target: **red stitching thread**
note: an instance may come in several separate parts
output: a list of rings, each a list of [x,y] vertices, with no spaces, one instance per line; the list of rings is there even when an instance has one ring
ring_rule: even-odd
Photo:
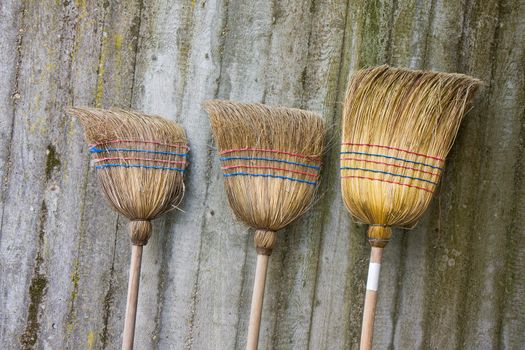
[[[439,174],[433,173],[428,171],[416,169],[417,168],[408,167],[390,163],[368,160],[356,158],[341,158],[342,161],[346,160],[351,161],[360,161],[370,163],[378,164],[396,167],[415,171],[427,174],[438,177],[441,175]]]
[[[133,160],[148,161],[164,163],[177,164],[186,164],[186,161],[178,161],[166,160],[147,158],[127,157],[110,157],[106,158],[98,158],[94,160],[97,162],[113,160]]]
[[[288,172],[300,174],[313,177],[317,177],[318,175],[316,174],[305,172],[294,170],[276,167],[268,166],[258,166],[240,165],[237,165],[233,166],[225,166],[221,168],[224,170],[240,168],[245,168],[262,169],[266,169],[282,171],[286,171]]]
[[[399,185],[405,186],[418,189],[423,190],[430,193],[433,193],[433,191],[422,187],[406,184],[401,183],[387,180],[381,179],[373,178],[358,176],[341,176],[341,178],[351,178],[364,179],[373,181],[377,181],[389,183]]]
[[[235,152],[246,151],[251,151],[264,152],[280,154],[288,155],[300,158],[318,161],[320,157],[318,156],[308,156],[300,154],[290,152],[275,150],[268,149],[250,148],[242,148],[240,149],[234,149],[224,150],[219,153],[221,155]]]
[[[342,145],[351,146],[360,146],[375,147],[387,149],[400,151],[409,154],[411,154],[423,157],[440,161],[444,161],[444,159],[440,157],[423,154],[414,152],[399,148],[374,144],[361,144],[357,143],[343,142]]]

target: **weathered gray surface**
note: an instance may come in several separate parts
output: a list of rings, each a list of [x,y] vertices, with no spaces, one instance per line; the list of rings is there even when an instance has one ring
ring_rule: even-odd
[[[385,253],[374,342],[377,349],[525,349],[525,161],[524,157],[525,97],[525,0],[448,1],[256,1],[140,1],[79,0],[66,2],[1,0],[0,7],[0,174],[2,181],[0,200],[0,338],[4,349],[119,349],[125,303],[129,249],[125,219],[111,212],[100,195],[79,125],[64,115],[63,108],[69,105],[122,106],[164,115],[185,125],[192,148],[186,195],[181,212],[173,212],[156,222],[154,237],[145,249],[136,340],[137,349],[243,349],[245,341],[255,259],[250,230],[234,221],[226,203],[219,166],[202,101],[214,97],[308,108],[322,113],[331,127],[330,148],[325,157],[322,196],[312,211],[280,235],[278,247],[271,258],[260,342],[262,349],[357,349],[369,249],[364,238],[364,227],[352,224],[340,200],[337,166],[341,105],[349,73],[356,68],[380,63],[469,73],[488,83],[463,126],[450,157],[441,188],[426,216],[413,231],[397,231]]]

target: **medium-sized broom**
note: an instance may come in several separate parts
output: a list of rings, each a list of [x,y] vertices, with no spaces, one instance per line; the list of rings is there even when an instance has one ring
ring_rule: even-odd
[[[249,104],[215,100],[205,102],[204,108],[209,113],[214,136],[219,149],[227,196],[231,207],[238,218],[256,230],[254,239],[257,252],[257,261],[246,350],[257,349],[268,259],[276,241],[276,232],[291,223],[306,211],[311,204],[318,184],[324,141],[324,122],[317,114],[297,109],[278,107],[270,107],[260,104]]]
[[[343,113],[341,164],[342,192],[346,207],[357,220],[369,224],[368,239],[372,247],[366,291],[360,349],[371,349],[380,266],[383,249],[391,237],[391,226],[408,227],[414,225],[427,208],[440,179],[446,157],[453,143],[463,116],[471,107],[473,98],[481,82],[466,75],[419,71],[382,66],[359,71],[353,75],[348,90]]]
[[[87,140],[91,143],[90,150],[93,156],[99,181],[106,196],[116,211],[130,219],[129,230],[132,248],[127,303],[122,348],[126,350],[133,349],[133,345],[141,263],[143,246],[147,244],[152,232],[151,220],[176,207],[182,199],[184,193],[183,174],[187,165],[188,149],[186,136],[182,126],[157,116],[149,116],[138,112],[122,110],[108,110],[89,108],[70,108],[69,113],[78,117],[84,127]]]

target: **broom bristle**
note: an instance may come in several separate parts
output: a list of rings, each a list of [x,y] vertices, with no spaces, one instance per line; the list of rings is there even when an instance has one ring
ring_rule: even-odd
[[[209,113],[214,136],[219,148],[227,195],[230,204],[237,217],[253,228],[261,230],[277,231],[297,219],[310,206],[317,187],[324,141],[324,120],[315,113],[297,109],[281,107],[271,107],[260,104],[248,104],[226,101],[212,100],[204,103],[204,109]]]
[[[146,115],[136,111],[120,110],[107,110],[91,108],[71,108],[67,112],[78,117],[84,127],[87,140],[91,143],[90,147],[103,191],[114,208],[120,213],[137,224],[130,229],[140,235],[140,231],[150,231],[150,223],[145,223],[174,208],[180,203],[184,193],[183,174],[187,166],[188,149],[186,136],[183,128],[177,124],[160,117]],[[148,232],[143,232],[143,237]]]
[[[425,211],[439,182],[445,159],[453,143],[463,116],[470,109],[473,98],[481,82],[465,75],[412,70],[381,66],[356,72],[350,82],[344,107],[341,158],[342,191],[345,204],[353,216],[365,223],[381,226],[404,226],[413,225]]]

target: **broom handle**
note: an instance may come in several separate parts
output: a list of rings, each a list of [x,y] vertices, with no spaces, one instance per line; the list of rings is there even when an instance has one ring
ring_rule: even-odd
[[[257,261],[252,299],[247,343],[246,350],[256,350],[258,346],[258,342],[262,309],[263,304],[265,284],[268,264],[269,259],[269,255],[257,254]]]
[[[377,300],[377,292],[378,288],[380,267],[383,250],[383,248],[377,247],[372,247],[371,252],[369,269],[367,281],[367,287],[363,315],[362,331],[361,335],[360,350],[372,350],[372,344],[374,324],[375,312]]]
[[[130,268],[127,302],[127,303],[123,336],[122,350],[131,350],[133,349],[137,304],[139,289],[140,275],[143,246],[141,245],[132,245],[132,250]]]

